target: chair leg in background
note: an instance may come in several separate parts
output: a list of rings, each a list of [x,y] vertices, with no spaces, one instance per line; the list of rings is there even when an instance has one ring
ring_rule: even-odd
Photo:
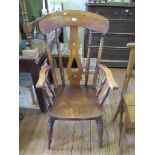
[[[112,120],[114,123],[118,115],[121,111],[122,102],[123,102],[121,98],[118,108],[117,106],[117,109]]]
[[[112,120],[114,123],[120,111],[120,105],[121,107],[120,103],[119,106],[118,106],[113,118]]]
[[[119,123],[120,131],[122,126],[123,120],[123,116],[124,110],[123,103],[121,103],[120,106],[120,119]]]
[[[53,118],[49,117],[48,120],[48,127],[47,131],[48,143],[48,149],[50,149],[50,147],[52,140],[53,128],[54,122],[55,120]]]
[[[120,133],[119,142],[119,155],[122,155],[123,149],[123,141],[125,134],[125,126],[122,122],[122,125],[120,129]]]
[[[100,148],[102,148],[103,138],[103,122],[102,117],[98,117],[96,120],[97,127],[98,131],[98,135],[99,141],[98,139],[99,147]]]
[[[23,120],[24,116],[25,115],[21,112],[19,112],[19,119],[20,121]]]
[[[119,143],[119,154],[122,155],[123,147],[123,140],[125,133],[125,125],[123,121],[123,117],[124,109],[123,102],[120,107],[120,119],[119,126],[120,130]]]

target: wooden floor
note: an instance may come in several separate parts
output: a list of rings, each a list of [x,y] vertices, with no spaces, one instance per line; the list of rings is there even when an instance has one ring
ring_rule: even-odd
[[[119,118],[115,123],[112,123],[112,117],[118,105],[120,98],[120,94],[125,71],[124,69],[112,69],[115,78],[120,87],[119,90],[115,90],[114,92],[110,92],[110,94],[105,104],[105,114],[103,115],[104,127],[103,144],[103,148],[101,149],[98,148],[98,138],[96,125],[95,121],[56,121],[54,125],[54,129],[52,145],[49,151],[46,144],[47,140],[46,132],[47,128],[47,113],[41,113],[37,110],[24,110],[25,118],[20,122],[19,141],[20,139],[19,150],[20,155],[79,155],[117,155],[119,151],[118,142],[119,133],[118,122]],[[124,142],[125,147],[123,153],[125,155],[134,155],[134,134],[130,134],[125,137]],[[131,81],[130,89],[134,89],[134,84],[133,86],[134,81]]]

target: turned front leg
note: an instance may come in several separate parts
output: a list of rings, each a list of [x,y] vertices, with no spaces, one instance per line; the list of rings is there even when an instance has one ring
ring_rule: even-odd
[[[103,139],[103,122],[102,117],[98,117],[96,120],[97,127],[98,131],[98,135],[99,141],[98,139],[99,147],[100,149],[102,147]]]
[[[53,128],[54,122],[55,120],[53,118],[49,117],[48,120],[48,126],[47,130],[48,144],[48,149],[50,149],[50,147],[52,140]]]

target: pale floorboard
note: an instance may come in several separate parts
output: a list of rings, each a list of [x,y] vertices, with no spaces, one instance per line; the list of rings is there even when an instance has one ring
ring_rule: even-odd
[[[119,85],[119,89],[111,92],[105,103],[105,112],[103,116],[104,127],[103,142],[103,148],[101,149],[98,148],[98,137],[96,123],[95,121],[56,121],[54,126],[53,138],[50,151],[48,150],[46,145],[47,141],[47,113],[42,113],[38,110],[23,110],[25,117],[20,123],[19,140],[20,140],[19,147],[19,154],[22,155],[117,155],[119,152],[118,142],[119,134],[119,129],[118,125],[119,119],[118,117],[115,123],[111,121],[114,113],[119,103],[122,84],[124,77],[125,69],[119,69],[115,68],[117,69],[112,69],[113,74],[116,80]],[[125,137],[124,142],[124,148],[123,155],[134,155],[134,134],[130,134]],[[130,90],[134,89],[134,80],[131,80],[131,83],[129,87]],[[92,75],[88,83],[92,83]]]

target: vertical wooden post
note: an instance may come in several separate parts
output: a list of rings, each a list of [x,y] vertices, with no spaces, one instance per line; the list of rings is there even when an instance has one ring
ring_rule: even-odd
[[[57,29],[55,30],[56,38],[56,42],[58,54],[59,64],[60,70],[60,74],[62,82],[62,85],[65,86],[64,74],[63,65],[61,53],[60,48],[60,42],[59,41]]]
[[[134,63],[135,59],[134,61],[135,57],[135,47],[133,44],[130,50],[130,54],[128,63],[127,70],[125,75],[125,79],[123,84],[123,88],[122,91],[126,91],[129,83],[129,81],[132,71]],[[130,44],[129,45],[130,47]]]
[[[31,50],[32,48],[32,34],[31,36],[32,31],[32,27],[28,19],[27,13],[25,0],[20,0],[21,9],[22,13],[23,21],[23,28],[24,32],[26,35],[28,41],[28,45]]]
[[[105,102],[106,98],[107,98],[110,91],[110,87],[108,87],[104,90],[103,94],[102,99],[99,103],[100,107],[101,105],[102,107]]]
[[[103,120],[101,115],[100,117],[96,118],[96,122],[98,131],[98,138],[99,148],[102,148],[103,138]]]
[[[47,130],[48,144],[48,149],[50,149],[50,146],[52,141],[53,129],[54,123],[55,121],[52,117],[48,116],[48,121]]]
[[[104,86],[106,82],[106,77],[104,77],[104,79],[102,81],[100,87],[99,85],[99,90],[97,92],[96,97],[98,97],[98,96],[102,90],[102,89]]]
[[[44,36],[45,48],[48,60],[50,65],[53,65],[52,54],[51,56],[51,51],[48,44],[47,36],[45,33]],[[58,84],[55,71],[56,70],[52,69],[51,72],[54,85],[55,88],[58,88]]]
[[[101,60],[103,49],[104,38],[104,34],[102,34],[100,42],[99,50],[96,64],[94,75],[93,81],[93,85],[95,88],[96,84],[97,77],[98,71],[98,65]]]
[[[47,13],[49,13],[48,4],[48,0],[45,0],[45,7],[47,11]]]
[[[92,33],[90,29],[89,31],[89,36],[88,47],[87,56],[86,65],[85,78],[85,86],[87,86],[89,74],[90,62],[90,47],[91,43]]]

